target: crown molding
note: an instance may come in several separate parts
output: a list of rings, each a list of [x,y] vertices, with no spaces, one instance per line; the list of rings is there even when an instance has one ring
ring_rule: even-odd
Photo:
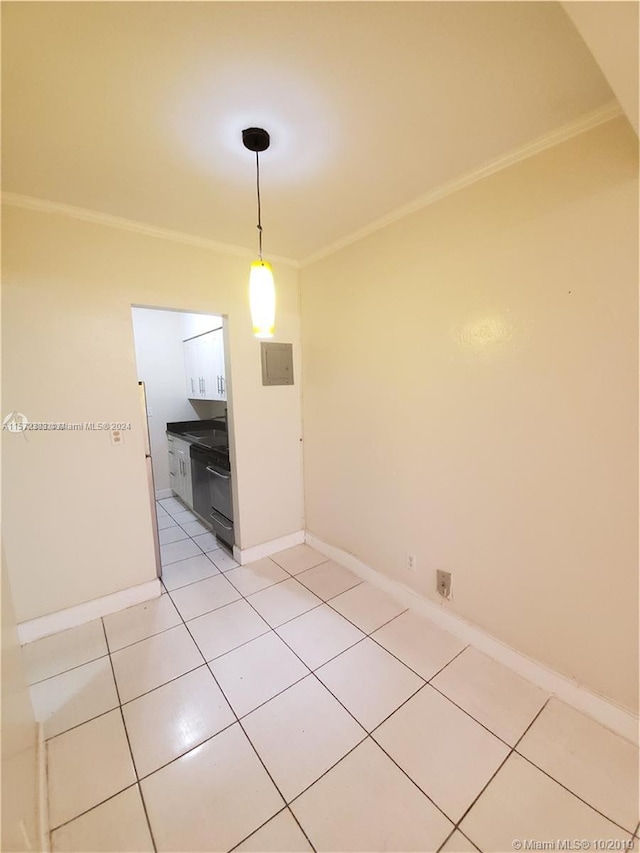
[[[2,192],[2,204],[36,211],[61,215],[88,222],[157,238],[168,240],[223,253],[255,259],[255,252],[247,248],[215,241],[206,238],[156,226],[88,209],[11,192]],[[270,261],[298,268],[298,262],[289,258],[271,255]]]
[[[452,181],[444,184],[421,196],[409,203],[330,244],[299,262],[299,268],[303,268],[350,245],[391,224],[493,174],[580,134],[623,115],[623,112],[617,101],[613,101],[587,114],[576,121],[566,124],[541,137],[464,174]]]

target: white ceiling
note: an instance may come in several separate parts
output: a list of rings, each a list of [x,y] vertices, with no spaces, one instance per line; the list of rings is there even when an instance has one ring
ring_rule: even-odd
[[[610,102],[614,95],[567,15],[556,2],[222,2],[116,3],[15,2],[2,4],[3,189],[98,211],[231,244],[255,247],[255,157],[242,147],[240,132],[244,126],[262,125],[272,134],[272,146],[261,158],[265,254],[301,260],[447,182]]]

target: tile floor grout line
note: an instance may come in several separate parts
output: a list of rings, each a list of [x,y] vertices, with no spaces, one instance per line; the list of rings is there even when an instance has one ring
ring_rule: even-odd
[[[29,689],[30,689],[59,676],[75,670],[101,659],[108,657],[109,653],[107,650],[107,653],[99,655],[99,656],[86,661],[81,664],[78,664],[62,671],[49,676],[36,682],[27,685]],[[49,637],[44,637],[40,639],[46,639]],[[52,637],[56,635],[48,635]],[[95,619],[90,621],[96,621]],[[89,624],[88,622],[83,624]]]
[[[155,853],[157,853],[157,847],[148,813],[146,804],[142,790],[139,784],[140,779],[124,715],[119,687],[117,681],[113,661],[110,652],[109,657],[114,683],[119,704],[119,711],[131,759],[135,777],[150,835]],[[104,618],[101,618],[102,627],[108,649],[109,645]]]
[[[137,786],[139,782],[135,781],[130,784],[105,798],[98,803],[83,811],[71,818],[56,826],[49,831],[50,835],[80,818],[86,815],[114,799],[121,794]]]
[[[569,788],[562,782],[551,775],[550,773],[523,754],[519,752],[515,746],[513,751],[521,758],[534,767],[573,796],[611,823],[612,823],[620,829],[633,836],[633,831],[623,826],[614,819],[606,815],[593,805]]]
[[[550,700],[550,696],[542,706],[516,742],[514,746],[510,747],[510,750],[480,791],[467,808],[459,819],[455,824],[455,829],[459,828],[460,823],[463,821],[497,775],[504,766],[515,750],[516,746],[535,722],[538,718]],[[475,844],[474,840],[470,839]]]

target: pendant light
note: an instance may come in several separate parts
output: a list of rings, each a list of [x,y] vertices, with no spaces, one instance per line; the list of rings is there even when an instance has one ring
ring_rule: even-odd
[[[259,153],[266,150],[270,144],[270,137],[267,131],[261,128],[248,128],[242,131],[243,144],[249,150],[256,153],[257,203],[258,220],[257,224],[259,239],[259,259],[251,264],[249,287],[250,306],[254,335],[258,338],[271,338],[274,334],[275,312],[275,288],[271,265],[262,258],[262,233],[260,187]]]

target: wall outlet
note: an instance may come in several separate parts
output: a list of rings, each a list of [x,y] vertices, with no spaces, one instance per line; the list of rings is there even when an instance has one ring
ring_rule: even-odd
[[[417,562],[416,554],[408,554],[406,560],[406,568],[410,571],[415,571]]]
[[[124,435],[122,430],[117,429],[113,429],[109,431],[112,445],[116,445],[117,446],[123,444],[124,440]]]
[[[452,598],[452,580],[451,573],[439,570],[437,572],[437,590],[440,595],[449,600]]]

